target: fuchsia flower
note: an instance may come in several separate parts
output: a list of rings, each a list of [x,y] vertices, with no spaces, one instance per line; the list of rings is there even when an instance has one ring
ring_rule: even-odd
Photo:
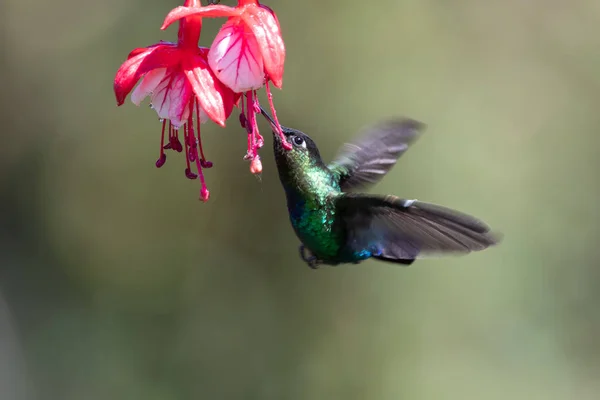
[[[211,5],[206,7],[190,6],[177,7],[168,14],[161,29],[165,29],[175,21],[192,17],[228,17],[227,21],[220,29],[208,53],[208,62],[218,79],[236,93],[244,93],[240,106],[242,113],[240,117],[241,124],[248,131],[248,152],[245,158],[252,159],[251,170],[255,174],[262,171],[258,150],[263,144],[263,139],[259,132],[255,116],[260,110],[256,90],[265,86],[272,114],[285,147],[291,148],[281,130],[273,104],[269,81],[273,82],[276,87],[281,88],[285,61],[285,48],[278,21],[273,11],[256,0],[238,0],[238,6]]]
[[[248,134],[248,151],[245,158],[251,160],[250,169],[252,173],[261,173],[262,166],[258,152],[264,141],[258,130],[256,115],[260,110],[256,92],[264,85],[275,122],[285,147],[291,149],[281,130],[274,107],[269,82],[281,89],[284,68],[285,50],[278,21],[273,11],[256,0],[239,0],[236,7],[217,5],[202,6],[199,0],[185,0],[184,6],[176,8],[169,13],[161,29],[165,29],[175,21],[179,21],[178,43],[161,42],[147,47],[133,50],[117,72],[113,83],[118,106],[122,105],[130,92],[132,101],[138,106],[145,97],[151,96],[151,105],[162,121],[162,130],[160,156],[156,163],[157,168],[165,164],[166,158],[165,150],[185,151],[187,167],[184,174],[191,179],[201,178],[200,200],[207,201],[209,196],[202,168],[210,168],[213,164],[205,159],[200,134],[200,123],[210,119],[222,127],[236,105],[241,109],[240,122]],[[203,17],[224,17],[228,18],[210,48],[198,47]],[[178,137],[182,126],[183,145]],[[197,173],[192,172],[191,163],[195,163]],[[169,137],[165,145],[165,131]]]
[[[185,149],[187,167],[185,171],[186,176],[191,179],[201,178],[200,200],[207,201],[209,196],[202,169],[211,167],[212,163],[206,160],[202,147],[200,133],[200,124],[209,118],[223,127],[239,96],[217,79],[208,63],[208,49],[198,47],[202,23],[200,16],[188,16],[179,21],[178,43],[163,42],[144,48],[139,48],[132,51],[115,76],[114,89],[118,105],[122,105],[132,89],[131,100],[137,105],[150,94],[152,101],[151,105],[162,121],[162,131],[160,156],[155,165],[160,168],[166,161],[165,148],[181,152]],[[185,0],[185,6],[200,7],[200,0]],[[183,125],[183,147],[179,139],[179,129]],[[196,164],[197,174],[191,171],[190,162]],[[165,146],[165,130],[169,134],[168,142]],[[194,129],[194,113],[196,117],[196,133]],[[139,80],[139,85],[133,90]]]

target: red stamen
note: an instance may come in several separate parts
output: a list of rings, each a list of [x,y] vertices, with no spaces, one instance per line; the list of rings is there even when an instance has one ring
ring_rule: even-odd
[[[246,125],[247,121],[246,116],[242,113],[240,113],[239,118],[240,124],[242,127],[242,128],[246,129]]]
[[[185,126],[184,128],[184,141],[185,149],[186,167],[185,174],[188,179],[196,179],[197,175],[192,172],[190,164],[189,135],[187,134],[187,130]]]
[[[199,160],[197,158],[196,162],[198,170],[198,175],[200,179],[201,184],[200,195],[200,199],[204,202],[208,201],[209,199],[210,193],[207,187],[204,177],[201,164]]]
[[[160,154],[159,158],[156,162],[155,164],[157,168],[161,167],[165,164],[166,160],[166,156],[164,153],[164,138],[165,134],[166,120],[163,120],[162,123],[161,141],[160,150]]]
[[[206,159],[203,150],[200,126],[201,128],[200,113],[200,107],[198,102],[196,102],[194,97],[192,97],[192,102],[190,106],[193,112],[193,103],[195,102],[196,108],[196,116],[197,130],[199,147],[201,159],[201,163],[204,168],[211,168],[214,164]]]
[[[248,136],[247,137],[247,153],[244,158],[246,160],[251,160],[254,156],[254,128],[253,119],[254,113],[250,111],[250,104],[252,104],[252,95],[253,95],[252,91],[245,92],[246,100],[246,105],[247,121],[246,128]]]
[[[169,135],[170,149],[176,150],[175,137],[175,130],[170,120],[169,121],[169,131],[170,129]]]
[[[198,154],[198,142],[194,134],[193,125],[193,120],[192,113],[189,114],[188,120],[185,126],[187,129],[187,136],[190,143],[189,160],[191,161],[195,161],[198,173],[197,175],[200,179],[201,184],[200,195],[200,199],[204,202],[208,201],[209,197],[209,193],[204,177],[202,169],[203,167],[202,162]],[[193,110],[193,107],[190,109]],[[186,173],[187,176],[187,170]]]
[[[263,136],[259,133],[259,130],[258,125],[256,121],[256,116],[255,118],[255,123],[256,129],[255,136],[256,144],[255,142],[256,147],[256,151],[261,148],[262,148],[264,144],[264,140]],[[261,108],[259,103],[257,93],[255,89],[254,94],[254,102],[253,106],[254,110],[254,113],[257,114],[261,113]]]
[[[265,88],[269,104],[278,135],[280,136],[282,142],[282,146],[287,150],[292,150],[292,144],[288,143],[282,131],[282,129],[277,117],[275,108],[273,102],[273,97],[270,88],[269,83],[269,79],[265,83]]]
[[[191,180],[194,180],[198,178],[197,174],[193,173],[190,168],[186,168],[185,173],[186,177]]]
[[[175,134],[174,139],[174,144],[173,148],[178,152],[181,153],[183,149],[183,147],[180,140],[179,139],[179,130],[177,129],[175,129],[174,134]]]
[[[241,110],[239,118],[241,126],[248,132],[247,123],[247,119],[244,110],[244,96],[241,96],[239,102],[240,100],[240,110]]]
[[[186,137],[187,143],[189,147],[189,153],[188,158],[190,162],[195,162],[197,155],[196,148],[195,139],[193,135],[193,129],[191,133],[187,127],[187,123],[186,125]]]
[[[252,119],[251,127],[252,125],[252,131],[253,159],[257,157],[258,151],[257,137],[258,133],[258,124],[256,118],[257,106],[260,113],[260,109],[257,105],[257,95],[256,91],[252,91],[252,111],[251,115]]]
[[[247,118],[243,119],[248,135],[248,152],[244,158],[251,160],[250,167],[251,174],[260,174],[262,171],[262,164],[258,155],[258,149],[263,146],[264,140],[260,134],[256,118],[256,113],[260,111],[260,105],[259,105],[256,91],[248,91],[246,94],[246,110]]]
[[[171,122],[169,119],[169,139],[167,144],[162,147],[165,149],[172,149],[172,133]],[[162,122],[165,123],[166,121],[166,120]],[[165,126],[164,124],[163,126]]]

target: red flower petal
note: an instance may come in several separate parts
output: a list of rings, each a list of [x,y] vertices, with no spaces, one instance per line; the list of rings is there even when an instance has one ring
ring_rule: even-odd
[[[118,105],[122,105],[126,97],[133,88],[139,79],[140,75],[137,74],[138,71],[142,62],[146,56],[156,50],[155,47],[144,51],[130,58],[121,65],[116,74],[114,82],[114,90]]]
[[[281,34],[279,24],[277,20],[269,9],[262,7],[255,7],[249,6],[241,16],[254,34],[261,50],[263,58],[265,71],[275,86],[281,88],[282,84],[285,58],[285,46]]]
[[[164,30],[174,22],[183,18],[191,16],[212,17],[228,17],[240,15],[241,11],[235,8],[223,5],[209,5],[211,6],[199,7],[189,7],[179,6],[169,12],[164,21],[161,29]]]
[[[154,48],[160,46],[176,46],[176,44],[174,43],[163,41],[161,40],[159,43],[148,46],[147,47],[137,48],[131,51],[127,57],[127,59],[131,58],[144,52],[152,48]]]
[[[131,51],[127,57],[127,59],[129,59],[147,51],[153,47],[151,46],[149,47],[137,48]]]
[[[213,74],[204,58],[199,55],[195,55],[192,59],[186,58],[183,62],[183,69],[189,81],[201,107],[205,111],[209,118],[221,126],[225,126],[225,122],[233,107],[233,95],[230,89],[224,87]]]
[[[143,75],[149,71],[158,68],[168,67],[178,63],[180,58],[178,50],[176,47],[165,45],[158,46],[149,48],[145,51],[138,54],[130,58],[122,64],[116,74],[114,82],[114,90],[118,106],[122,105],[127,96],[141,77]]]

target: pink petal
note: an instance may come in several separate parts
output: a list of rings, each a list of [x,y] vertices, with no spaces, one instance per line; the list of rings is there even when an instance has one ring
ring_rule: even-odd
[[[282,84],[285,58],[285,47],[278,22],[272,11],[264,6],[253,7],[249,6],[242,15],[242,18],[252,31],[256,39],[263,58],[265,71],[275,86],[281,88]]]
[[[136,87],[131,95],[131,101],[135,104],[139,106],[142,100],[143,100],[154,91],[163,79],[166,73],[167,69],[165,68],[160,68],[149,72],[144,76],[138,86]]]
[[[183,6],[177,7],[169,12],[165,19],[161,28],[163,30],[176,21],[189,16],[214,17],[228,17],[240,15],[241,11],[236,8],[223,5],[209,5],[211,6],[199,7],[185,7]]]
[[[183,66],[185,74],[201,107],[214,122],[225,127],[225,121],[227,117],[225,105],[226,101],[232,103],[232,100],[228,99],[223,87],[212,73],[205,59],[201,55],[196,55],[191,59],[186,59]]]
[[[131,57],[122,64],[116,74],[114,82],[114,90],[118,105],[122,104],[127,96],[137,83],[141,76],[154,69],[168,67],[179,62],[179,51],[176,47],[169,45],[156,45]],[[139,51],[139,48],[133,51]]]
[[[155,89],[152,94],[151,102],[151,106],[157,113],[160,118],[165,119],[169,118],[170,101],[170,97],[168,94],[168,88],[170,81],[170,75],[164,77],[159,84]]]
[[[238,18],[230,18],[222,27],[215,39],[208,54],[208,62],[218,79],[234,91],[240,93],[261,88],[264,82],[264,71],[262,55],[255,37],[246,25]]]

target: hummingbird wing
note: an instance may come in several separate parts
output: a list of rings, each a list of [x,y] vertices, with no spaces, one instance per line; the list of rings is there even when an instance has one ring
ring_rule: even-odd
[[[347,249],[355,253],[366,249],[372,252],[375,258],[409,265],[411,260],[427,255],[439,255],[451,253],[461,254],[482,250],[499,242],[501,238],[498,234],[492,233],[488,226],[476,218],[445,207],[413,200],[407,200],[392,196],[381,196],[347,193],[340,196],[335,204],[347,235],[346,240]]]
[[[330,163],[329,168],[339,179],[342,191],[346,191],[376,183],[394,166],[398,159],[409,147],[426,127],[423,123],[410,119],[397,119],[375,124],[363,129],[363,132],[355,142],[344,144],[335,159]]]

